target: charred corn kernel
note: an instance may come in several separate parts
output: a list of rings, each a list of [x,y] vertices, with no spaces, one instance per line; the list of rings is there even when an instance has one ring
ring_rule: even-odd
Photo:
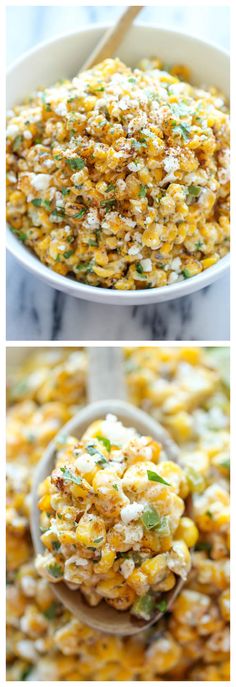
[[[210,604],[210,599],[207,595],[196,592],[192,590],[185,589],[181,592],[179,596],[175,602],[173,608],[173,613],[174,617],[177,621],[181,623],[185,623],[191,626],[197,626],[201,619],[204,614],[208,611]]]
[[[147,576],[148,582],[150,585],[156,584],[155,585],[159,582],[161,582],[164,577],[168,574],[168,570],[166,556],[165,554],[160,554],[151,559],[144,562],[141,567],[141,571]]]
[[[178,539],[183,539],[183,540],[189,548],[194,547],[198,539],[199,535],[198,530],[195,524],[191,519],[187,517],[183,517],[180,521],[179,527],[175,533],[175,537]]]
[[[105,542],[106,536],[106,532],[103,520],[97,516],[90,514],[84,514],[81,518],[78,525],[76,529],[76,540],[82,545],[87,547],[98,548],[102,548],[102,546]]]
[[[149,588],[148,578],[146,574],[141,570],[139,569],[135,569],[129,576],[127,580],[128,585],[134,589],[138,596],[140,596],[145,595]]]

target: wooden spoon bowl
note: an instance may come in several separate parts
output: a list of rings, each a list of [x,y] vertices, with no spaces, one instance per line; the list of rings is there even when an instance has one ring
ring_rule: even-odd
[[[164,428],[151,417],[141,410],[122,400],[108,400],[98,401],[89,405],[80,411],[60,430],[59,434],[67,434],[80,438],[92,422],[111,413],[117,416],[125,426],[133,426],[140,434],[149,435],[162,444],[168,458],[177,462],[179,453],[178,448],[172,440]],[[129,611],[123,612],[115,610],[103,601],[97,607],[90,607],[79,590],[72,590],[63,582],[51,585],[55,595],[73,614],[81,622],[92,627],[96,630],[116,635],[133,635],[147,628],[161,619],[163,613],[159,612],[149,621],[140,620],[131,615]],[[32,494],[31,533],[36,554],[42,554],[44,550],[40,537],[40,513],[38,507],[38,492],[39,484],[52,472],[55,463],[56,445],[56,438],[53,439],[36,469],[33,485]],[[181,578],[173,589],[166,594],[167,610],[170,610],[175,599],[180,592],[185,582]]]

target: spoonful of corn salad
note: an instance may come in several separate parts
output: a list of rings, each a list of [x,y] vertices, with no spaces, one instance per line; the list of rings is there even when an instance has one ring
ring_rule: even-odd
[[[197,541],[198,531],[193,521],[186,516],[191,485],[187,472],[178,464],[178,448],[163,427],[145,413],[123,400],[124,390],[121,372],[120,348],[98,348],[90,350],[89,383],[89,395],[91,403],[74,417],[51,443],[38,466],[33,491],[32,535],[37,556],[36,565],[38,573],[51,582],[56,595],[80,620],[97,629],[114,634],[130,635],[138,632],[159,619],[171,606],[187,578],[191,567],[191,549]],[[103,400],[110,395],[114,400]]]

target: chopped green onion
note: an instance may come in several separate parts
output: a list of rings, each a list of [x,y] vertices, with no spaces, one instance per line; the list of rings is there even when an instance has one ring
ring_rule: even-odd
[[[136,600],[131,609],[131,613],[145,620],[149,620],[151,617],[154,611],[155,607],[155,600],[153,596],[149,593],[147,593]]]
[[[167,605],[167,600],[165,599],[163,599],[159,601],[156,605],[156,607],[160,612],[165,613],[167,609],[168,603]]]
[[[154,507],[150,505],[146,507],[141,517],[142,522],[145,528],[149,530],[152,529],[156,528],[160,523],[160,516],[157,512]]]

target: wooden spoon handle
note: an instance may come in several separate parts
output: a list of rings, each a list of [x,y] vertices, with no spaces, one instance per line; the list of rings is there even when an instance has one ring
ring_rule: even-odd
[[[142,10],[143,6],[129,6],[122,14],[117,23],[107,30],[104,35],[86,61],[85,61],[80,69],[82,71],[89,69],[96,64],[97,64],[107,58],[112,56],[120,44],[133,21],[140,11]]]
[[[89,402],[92,403],[96,401],[111,399],[125,399],[125,389],[122,365],[122,347],[90,347],[88,350],[89,359],[88,378],[88,392]]]

